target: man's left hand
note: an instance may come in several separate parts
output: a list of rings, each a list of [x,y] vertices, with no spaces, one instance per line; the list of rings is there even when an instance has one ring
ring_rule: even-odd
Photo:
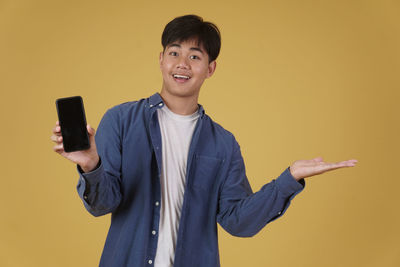
[[[311,160],[299,160],[294,162],[290,167],[290,171],[293,177],[298,181],[303,178],[311,177],[312,176],[321,174],[325,172],[341,168],[348,167],[353,167],[358,161],[355,159],[344,161],[334,163],[324,162],[322,157],[318,157]]]

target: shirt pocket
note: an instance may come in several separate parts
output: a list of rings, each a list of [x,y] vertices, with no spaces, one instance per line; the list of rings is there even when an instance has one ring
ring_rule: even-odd
[[[218,173],[219,173],[223,159],[208,156],[196,155],[194,160],[195,162],[193,177],[191,184],[194,189],[202,189],[208,191],[214,189],[217,184]]]

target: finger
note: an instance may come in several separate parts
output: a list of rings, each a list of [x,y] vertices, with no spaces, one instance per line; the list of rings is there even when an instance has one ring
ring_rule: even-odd
[[[95,129],[93,128],[88,124],[87,126],[87,130],[90,136],[90,137],[95,135]]]
[[[330,171],[340,168],[342,167],[335,165],[331,163],[330,164],[320,165],[316,166],[314,170],[315,174],[320,174]]]
[[[331,169],[334,168],[346,167],[350,167],[355,166],[355,165],[358,161],[354,159],[352,160],[350,160],[338,162],[334,163],[335,162],[318,162],[318,165],[323,166],[323,168],[325,168],[327,167]]]
[[[348,161],[342,164],[346,165],[344,166],[351,167],[355,166],[357,162],[352,161]]]
[[[62,142],[62,136],[56,135],[52,135],[51,138],[52,141],[58,144]]]
[[[348,161],[344,161],[337,163],[342,165],[345,166],[355,166],[355,164],[359,161],[355,160],[346,160]]]
[[[355,159],[351,159],[349,160],[342,161],[339,163],[344,162],[357,162],[359,161]]]
[[[323,162],[323,158],[321,157],[316,157],[318,158],[314,158],[313,161],[316,162]]]
[[[61,127],[59,126],[55,126],[53,129],[53,133],[56,134],[61,134]]]
[[[350,163],[346,161],[342,161],[344,162],[332,163],[327,163],[325,166],[321,167],[325,170],[323,171],[328,171],[337,169],[347,167],[352,167],[356,165],[354,163]]]
[[[60,126],[59,121],[56,121],[56,126]]]
[[[348,160],[348,162],[357,163],[359,161],[355,159],[350,159],[352,160]]]
[[[302,165],[305,166],[318,166],[326,164],[327,163],[323,161],[322,157],[317,157],[319,158],[315,158],[310,160],[305,160]]]
[[[60,153],[64,152],[63,144],[61,143],[53,147],[53,150],[58,153]]]

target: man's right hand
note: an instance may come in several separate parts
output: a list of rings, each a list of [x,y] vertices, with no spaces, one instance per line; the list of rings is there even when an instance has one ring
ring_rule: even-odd
[[[56,125],[53,129],[53,134],[50,139],[56,144],[53,148],[54,151],[62,156],[79,165],[84,172],[89,172],[95,169],[99,161],[99,157],[97,151],[95,141],[95,129],[91,128],[90,125],[87,125],[87,130],[89,135],[90,143],[90,148],[86,150],[70,152],[65,152],[63,146],[61,131],[61,128],[57,120]]]

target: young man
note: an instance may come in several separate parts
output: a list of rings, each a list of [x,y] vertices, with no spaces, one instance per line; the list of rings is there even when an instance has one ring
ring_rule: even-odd
[[[245,168],[239,146],[233,135],[211,120],[198,102],[199,92],[204,80],[212,76],[216,68],[216,61],[220,48],[220,34],[216,26],[193,14],[176,18],[166,25],[162,37],[163,50],[159,58],[163,81],[161,91],[146,99],[122,104],[107,111],[100,124],[95,139],[93,127],[87,127],[90,136],[91,148],[85,151],[66,153],[63,149],[59,123],[53,130],[52,140],[56,143],[55,151],[78,165],[80,176],[77,190],[87,210],[96,217],[112,212],[111,224],[99,266],[108,266],[205,267],[220,266],[217,235],[217,222],[232,235],[243,237],[253,236],[267,224],[283,215],[293,197],[304,188],[304,178],[342,167],[354,166],[357,160],[352,160],[335,163],[326,163],[320,158],[296,161],[276,179],[262,187],[258,192],[253,193],[245,174]]]

